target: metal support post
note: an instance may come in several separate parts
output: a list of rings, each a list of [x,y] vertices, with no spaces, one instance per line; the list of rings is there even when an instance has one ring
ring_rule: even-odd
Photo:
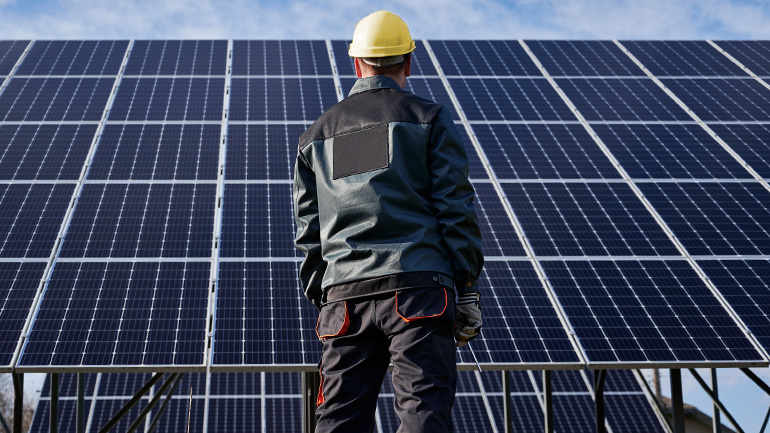
[[[763,391],[769,395],[770,395],[770,386],[769,386],[751,371],[750,369],[746,368],[741,368],[741,371],[759,386]]]
[[[510,375],[510,371],[506,370],[503,370],[502,375],[503,404],[504,414],[504,433],[513,433],[512,422],[512,403],[511,398]]]
[[[156,383],[162,378],[165,373],[157,373],[123,406],[116,414],[98,433],[106,433],[116,425],[130,410],[152,387]]]
[[[5,418],[3,416],[1,412],[0,415],[0,425],[2,426],[4,433],[11,433],[11,432],[10,428],[6,422]]]
[[[721,423],[720,410],[717,404],[714,402],[712,403],[713,421],[713,433],[721,433]],[[718,392],[718,388],[717,369],[712,367],[711,372],[711,386],[713,394],[715,399],[718,400],[719,397]]]
[[[13,432],[16,433],[21,433],[23,428],[23,404],[24,378],[23,374],[12,373],[12,377],[14,388],[14,409]]]
[[[769,420],[770,420],[770,407],[767,412],[763,421],[763,423],[759,431],[759,433],[764,433]]]
[[[682,386],[681,373],[681,369],[670,369],[671,405],[672,403],[672,421],[673,433],[685,433]]]
[[[77,373],[77,392],[76,415],[76,433],[85,433],[85,373]],[[92,404],[96,404],[93,401]]]
[[[127,431],[127,433],[135,433],[139,427],[144,424],[145,418],[173,383],[175,383],[184,373],[172,373],[170,377],[166,380],[151,400],[140,413],[137,418]]]
[[[715,394],[711,391],[706,383],[695,370],[691,368],[690,371],[693,376],[699,384],[712,400],[713,404],[719,408],[728,420],[734,427],[738,433],[744,433],[743,429],[738,425],[736,421],[719,400]]]
[[[551,370],[544,370],[542,375],[543,383],[544,411],[544,415],[545,433],[554,433],[553,408],[553,399],[551,375]]]
[[[594,387],[595,407],[595,411],[596,433],[606,433],[605,420],[604,389],[604,385],[606,377],[606,370],[594,371]]]
[[[163,403],[156,414],[152,418],[148,433],[152,433],[155,429],[157,425],[160,420],[177,388],[181,381],[182,373],[176,379],[173,385],[167,394]]]
[[[319,372],[312,371],[310,372],[304,372],[302,377],[303,419],[303,433],[314,433],[316,425],[316,416],[315,412],[316,406],[316,396],[319,391],[320,381],[321,381]]]
[[[51,376],[50,410],[49,413],[50,416],[49,421],[49,429],[50,433],[58,433],[58,413],[59,391],[59,375],[56,373],[52,373]]]

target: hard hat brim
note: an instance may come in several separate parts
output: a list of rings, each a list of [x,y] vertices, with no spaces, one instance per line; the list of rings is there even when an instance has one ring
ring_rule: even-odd
[[[354,43],[349,44],[349,57],[385,57],[401,55],[409,53],[416,49],[416,45],[413,39],[407,43],[399,46],[377,47],[363,47],[359,46]]]

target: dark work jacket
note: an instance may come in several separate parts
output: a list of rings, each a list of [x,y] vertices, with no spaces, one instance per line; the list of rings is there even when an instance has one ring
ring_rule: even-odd
[[[293,203],[297,229],[295,244],[306,256],[300,268],[300,277],[306,296],[318,306],[324,303],[424,285],[426,276],[446,287],[454,284],[460,295],[468,291],[478,291],[478,277],[483,265],[480,231],[474,208],[474,190],[468,179],[468,162],[464,146],[447,109],[440,105],[402,90],[394,80],[383,75],[358,79],[347,98],[327,110],[300,138],[294,176]]]

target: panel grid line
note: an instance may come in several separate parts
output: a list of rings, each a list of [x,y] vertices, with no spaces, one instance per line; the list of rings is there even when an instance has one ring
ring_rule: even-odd
[[[0,95],[1,97],[5,89],[15,75],[14,75],[16,71],[23,61],[31,49],[35,42],[35,40],[31,40],[25,49],[17,60],[13,67],[9,72],[0,86]]]
[[[734,63],[742,69],[752,77],[770,91],[770,85],[766,81],[761,78],[742,63],[721,47],[717,44],[711,40],[705,41]]]
[[[581,122],[602,151],[610,160],[656,222],[660,226],[682,256],[686,258],[689,264],[706,286],[728,313],[761,356],[767,361],[769,356],[760,345],[744,322],[739,318],[710,280],[662,218],[622,166],[588,123],[577,108],[558,85],[552,77],[550,77],[534,54],[524,42],[519,41],[561,97]],[[614,42],[661,87],[662,85],[648,70],[644,69],[643,65],[626,50],[618,41]],[[678,100],[680,106],[692,115],[691,110]],[[595,367],[600,363],[593,363]]]
[[[210,383],[211,359],[213,351],[216,316],[216,306],[220,252],[222,224],[224,185],[226,162],[229,112],[232,77],[233,41],[228,39],[226,73],[223,106],[221,124],[220,149],[219,156],[215,214],[212,243],[209,298],[207,303],[206,326],[206,344],[204,348],[204,360],[206,367],[206,375],[203,430],[206,433],[208,429],[208,414],[210,402]]]
[[[79,196],[83,188],[86,176],[97,147],[109,113],[110,108],[114,100],[121,79],[120,74],[124,69],[129,57],[132,48],[133,40],[127,45],[118,75],[113,84],[111,92],[100,121],[81,170],[80,176],[75,187],[66,212],[63,219],[55,242],[45,268],[41,282],[33,301],[11,364],[16,366],[26,344],[28,335],[36,317],[42,298],[48,283],[65,236]]]
[[[502,188],[473,130],[469,124],[462,108],[442,69],[428,41],[424,39],[423,43],[441,78],[446,90],[450,97],[473,146],[477,153],[490,179],[508,217],[512,224],[529,260],[533,267],[562,326],[568,337],[569,341],[582,364],[586,364],[585,352],[577,339],[571,324],[565,314],[548,281],[542,268],[535,258],[534,251],[509,203],[505,198]]]

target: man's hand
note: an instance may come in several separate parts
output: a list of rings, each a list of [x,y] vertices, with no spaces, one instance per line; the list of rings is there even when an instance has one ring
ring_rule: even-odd
[[[466,345],[479,334],[482,324],[482,317],[479,305],[480,294],[477,292],[470,292],[459,297],[456,305],[455,326],[455,338],[457,346],[461,347]]]

